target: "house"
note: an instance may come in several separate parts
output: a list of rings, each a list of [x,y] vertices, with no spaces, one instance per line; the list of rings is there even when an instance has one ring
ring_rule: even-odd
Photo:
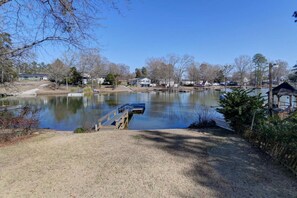
[[[198,87],[210,86],[213,85],[207,81],[199,81],[199,82],[194,85]]]
[[[106,75],[103,75],[98,77],[97,76],[96,80],[98,84],[103,84],[106,78]]]
[[[151,80],[148,78],[136,78],[128,80],[129,85],[140,87],[149,87],[151,83]]]
[[[22,80],[48,80],[48,74],[19,74],[19,78],[20,82]]]
[[[167,87],[174,87],[175,85],[174,80],[162,79],[159,81],[159,85]]]
[[[249,79],[246,77],[244,77],[243,82],[243,86],[247,86],[249,83]]]
[[[86,85],[91,77],[90,76],[90,75],[86,73],[82,73],[82,84]]]
[[[181,83],[181,85],[186,86],[193,86],[195,83],[195,81],[191,80],[182,80]]]

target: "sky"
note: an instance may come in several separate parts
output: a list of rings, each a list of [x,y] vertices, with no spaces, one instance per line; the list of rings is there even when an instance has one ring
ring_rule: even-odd
[[[94,37],[101,43],[89,47],[95,47],[100,48],[101,54],[106,57],[112,62],[125,64],[129,66],[131,71],[138,67],[144,66],[147,59],[151,57],[161,57],[170,54],[182,55],[187,54],[195,57],[195,61],[200,62],[207,62],[213,64],[232,64],[235,58],[241,55],[247,55],[252,56],[257,53],[262,53],[270,61],[281,59],[287,61],[291,67],[297,63],[297,23],[294,23],[293,13],[297,8],[297,1],[289,0],[173,0],[131,0],[130,4],[121,8],[121,14],[112,10],[105,10],[102,15],[103,20],[100,21],[101,27],[96,29]],[[38,61],[49,63],[55,59],[61,57],[64,49],[59,49],[52,47],[47,47],[46,53],[38,53]]]

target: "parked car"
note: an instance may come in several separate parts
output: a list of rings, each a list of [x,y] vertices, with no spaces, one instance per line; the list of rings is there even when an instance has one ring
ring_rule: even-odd
[[[204,84],[200,83],[198,83],[194,86],[197,87],[204,87]]]
[[[226,85],[231,86],[238,86],[238,83],[236,82],[230,81],[232,82],[230,82]]]

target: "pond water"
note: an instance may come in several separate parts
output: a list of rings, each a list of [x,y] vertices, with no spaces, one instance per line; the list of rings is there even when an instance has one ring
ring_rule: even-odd
[[[130,103],[145,103],[146,107],[144,114],[133,115],[128,127],[130,129],[153,129],[176,128],[183,128],[187,127],[192,123],[197,120],[199,115],[203,116],[218,117],[222,116],[215,111],[215,108],[218,104],[220,92],[212,90],[198,92],[182,93],[154,92],[146,93],[123,93],[103,94],[95,95],[91,97],[78,97],[56,96],[43,96],[31,98],[12,98],[1,101],[6,103],[8,102],[12,105],[32,105],[40,109],[39,120],[40,118],[40,128],[48,128],[60,130],[73,130],[78,127],[87,126],[93,126],[99,118],[114,109],[119,105]]]

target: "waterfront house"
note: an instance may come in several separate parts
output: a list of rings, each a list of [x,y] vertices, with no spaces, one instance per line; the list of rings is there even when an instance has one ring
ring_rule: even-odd
[[[195,81],[191,80],[182,80],[181,83],[181,85],[186,86],[194,86],[195,85]]]
[[[19,74],[19,79],[20,81],[25,80],[48,80],[48,74],[27,74],[23,73],[25,74]]]
[[[161,86],[170,87],[174,87],[175,83],[174,80],[165,79],[161,79],[159,82],[160,87]]]
[[[103,84],[106,78],[106,75],[102,75],[98,77],[97,76],[96,80],[98,84]]]
[[[86,73],[82,73],[82,84],[86,85],[91,77],[90,76],[90,75]]]
[[[151,83],[151,80],[148,78],[136,78],[132,79],[129,79],[129,85],[140,87],[149,87]]]

